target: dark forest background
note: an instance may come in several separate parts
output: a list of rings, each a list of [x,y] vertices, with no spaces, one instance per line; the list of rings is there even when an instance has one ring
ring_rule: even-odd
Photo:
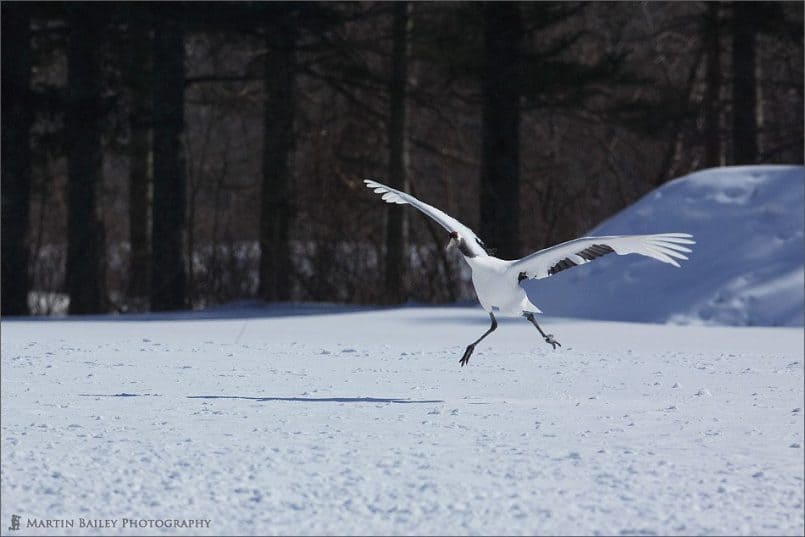
[[[803,162],[803,2],[576,2],[514,3],[380,2],[74,3],[2,2],[2,314],[45,314],[69,305],[69,313],[152,311],[195,308],[241,299],[367,303],[444,302],[469,297],[458,259],[445,254],[446,234],[421,215],[385,204],[361,184],[370,177],[409,191],[470,225],[500,257],[511,258],[576,237],[665,181],[698,169],[723,165]]]

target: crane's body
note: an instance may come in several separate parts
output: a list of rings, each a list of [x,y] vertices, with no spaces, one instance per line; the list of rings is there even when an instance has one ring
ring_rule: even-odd
[[[530,301],[517,274],[512,274],[512,262],[489,256],[469,258],[465,256],[465,260],[471,268],[473,285],[480,304],[487,312],[510,317],[518,317],[526,313],[542,313],[540,309]]]
[[[460,362],[462,366],[467,363],[476,345],[498,327],[495,314],[506,316],[522,316],[531,322],[554,349],[561,345],[549,334],[545,334],[536,321],[535,314],[542,311],[531,302],[521,284],[525,279],[541,279],[612,253],[620,255],[639,254],[679,267],[677,260],[687,260],[686,254],[692,251],[684,245],[695,244],[691,235],[683,233],[670,233],[646,235],[587,237],[577,239],[544,249],[517,260],[503,260],[490,255],[483,242],[469,228],[440,210],[427,204],[408,194],[371,180],[364,180],[365,185],[381,195],[383,200],[389,203],[411,205],[433,219],[449,232],[449,248],[457,248],[471,268],[473,285],[480,303],[491,319],[490,329],[477,340],[468,346]]]

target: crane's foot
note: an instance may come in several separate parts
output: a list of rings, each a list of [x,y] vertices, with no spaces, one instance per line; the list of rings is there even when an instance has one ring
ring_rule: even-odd
[[[557,341],[555,340],[553,334],[549,334],[544,337],[546,343],[551,344],[553,349],[556,349],[557,346],[561,347],[561,344]]]
[[[546,343],[552,345],[552,349],[556,349],[557,346],[561,347],[561,344],[555,340],[553,334],[545,334],[537,322],[535,317],[533,313],[529,312],[524,312],[524,317],[534,325],[543,337]]]
[[[470,357],[472,354],[474,350],[475,346],[474,344],[470,344],[466,349],[464,354],[459,363],[460,363],[461,367],[465,366],[469,361]]]

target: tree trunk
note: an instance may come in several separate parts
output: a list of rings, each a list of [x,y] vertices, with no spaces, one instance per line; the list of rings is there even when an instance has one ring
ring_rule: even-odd
[[[69,102],[65,125],[68,149],[68,240],[66,273],[68,293],[70,297],[69,314],[99,313],[103,311],[103,264],[105,253],[102,228],[97,209],[97,191],[102,179],[103,156],[101,143],[102,123],[100,52],[103,22],[91,8],[75,4],[69,6],[68,82]]]
[[[294,202],[291,169],[294,135],[294,104],[295,36],[294,26],[283,16],[277,27],[271,29],[267,38],[268,53],[265,62],[264,85],[265,98],[264,111],[263,172],[261,198],[261,215],[259,239],[261,252],[259,294],[261,298],[268,301],[291,299],[291,258],[289,234],[294,211]]]
[[[520,180],[519,176],[520,78],[521,47],[523,30],[519,4],[506,2],[483,4],[485,44],[482,80],[482,127],[480,235],[503,258],[516,258],[520,256],[519,226],[519,202]]]
[[[184,263],[184,242],[186,186],[183,149],[181,138],[184,125],[184,37],[180,22],[170,18],[158,18],[155,23],[153,67],[154,73],[153,100],[154,127],[153,132],[153,193],[151,283],[151,311],[175,310],[186,307],[186,279]]]
[[[720,95],[722,86],[720,33],[720,21],[719,17],[720,5],[717,1],[707,4],[706,35],[707,58],[706,73],[706,86],[704,100],[704,142],[705,148],[704,165],[708,167],[717,167],[722,165],[721,123],[721,102]]]
[[[407,161],[406,124],[406,101],[409,5],[406,1],[394,3],[392,59],[391,72],[388,85],[389,97],[389,118],[387,135],[389,147],[389,186],[402,191],[407,190],[406,165]],[[404,209],[397,205],[387,205],[385,273],[385,283],[387,300],[391,303],[400,303],[405,301],[406,295],[403,278],[406,264],[406,247],[404,233]]]
[[[31,158],[30,135],[32,120],[30,97],[31,55],[29,6],[23,3],[2,5],[2,32],[5,45],[2,49],[2,273],[2,315],[27,315],[29,311],[27,297],[30,284],[28,266],[29,253],[28,244],[31,185]]]
[[[138,310],[146,305],[149,292],[149,247],[148,240],[150,176],[149,172],[150,142],[150,84],[149,80],[150,62],[150,29],[147,21],[134,19],[131,26],[131,46],[128,69],[128,83],[131,93],[132,104],[130,121],[130,139],[128,151],[130,165],[129,186],[129,223],[130,255],[128,295],[132,306]]]
[[[758,148],[757,135],[755,63],[757,28],[757,9],[753,2],[734,2],[732,6],[733,12],[733,48],[732,52],[734,77],[732,90],[733,98],[732,106],[733,114],[733,155],[735,164],[755,164],[758,160]]]

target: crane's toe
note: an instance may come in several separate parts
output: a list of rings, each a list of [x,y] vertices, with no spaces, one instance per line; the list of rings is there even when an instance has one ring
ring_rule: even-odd
[[[460,363],[461,367],[465,366],[469,361],[470,357],[472,354],[474,350],[474,344],[470,344],[466,349],[464,354],[460,360]]]
[[[544,339],[547,343],[551,345],[554,350],[557,346],[561,347],[561,344],[557,341],[555,340],[553,335],[551,334],[547,334]]]

